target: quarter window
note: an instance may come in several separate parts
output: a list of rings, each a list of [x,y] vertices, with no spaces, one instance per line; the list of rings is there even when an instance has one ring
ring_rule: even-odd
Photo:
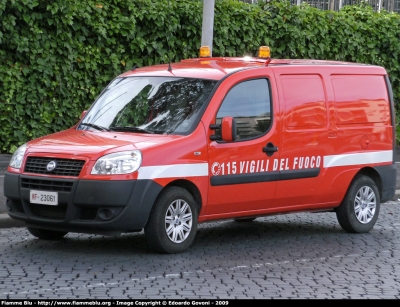
[[[254,79],[237,84],[230,90],[224,99],[218,112],[216,118],[216,123],[220,124],[223,118],[229,116],[235,118],[237,126],[237,140],[243,140],[257,137],[263,134],[269,129],[271,121],[271,109],[269,83],[267,79]],[[215,134],[219,135],[222,133],[218,129]]]

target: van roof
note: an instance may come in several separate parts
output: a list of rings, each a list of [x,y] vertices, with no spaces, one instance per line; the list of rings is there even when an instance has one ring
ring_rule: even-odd
[[[307,59],[272,59],[268,60],[251,57],[213,57],[211,58],[200,58],[186,59],[176,63],[147,66],[130,70],[120,75],[120,77],[139,76],[153,76],[176,77],[201,78],[206,79],[220,80],[225,76],[235,71],[250,68],[259,68],[267,66],[271,67],[278,66],[294,67],[305,66],[347,66],[353,69],[359,67],[374,67],[379,68],[381,74],[383,69],[378,66],[374,66],[366,64],[338,61],[319,60]]]

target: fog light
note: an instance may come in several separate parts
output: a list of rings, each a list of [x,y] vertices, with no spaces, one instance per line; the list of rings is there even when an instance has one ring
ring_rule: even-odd
[[[100,208],[98,212],[98,217],[103,220],[105,221],[110,220],[115,217],[115,210],[110,209],[106,208]]]

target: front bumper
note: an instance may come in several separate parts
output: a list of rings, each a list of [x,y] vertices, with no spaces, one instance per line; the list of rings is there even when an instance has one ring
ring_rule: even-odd
[[[4,179],[4,194],[7,198],[7,211],[10,217],[27,222],[27,226],[62,231],[113,235],[118,233],[139,231],[144,228],[156,198],[162,189],[160,185],[151,180],[104,181],[98,180],[90,180],[47,178],[15,174],[7,172]],[[30,203],[30,190],[54,191],[58,193],[58,206],[34,204]]]

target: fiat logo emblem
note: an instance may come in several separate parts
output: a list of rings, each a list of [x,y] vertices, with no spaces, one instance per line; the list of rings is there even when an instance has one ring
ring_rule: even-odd
[[[46,169],[48,169],[46,170],[50,172],[53,171],[56,167],[57,165],[55,161],[50,161],[47,165]]]

